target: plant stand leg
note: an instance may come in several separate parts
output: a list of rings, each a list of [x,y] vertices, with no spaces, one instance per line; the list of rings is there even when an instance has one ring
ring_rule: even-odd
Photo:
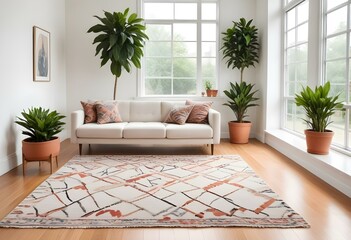
[[[214,144],[211,144],[211,155],[215,154],[214,153]]]
[[[82,144],[79,144],[79,155],[83,154],[82,153]]]
[[[22,153],[22,162],[23,176],[25,176],[26,164],[26,160],[24,155]]]
[[[58,156],[55,157],[56,161],[56,166],[58,169]]]
[[[53,162],[54,158],[51,154],[49,159],[50,163],[50,172],[52,175],[53,171]]]

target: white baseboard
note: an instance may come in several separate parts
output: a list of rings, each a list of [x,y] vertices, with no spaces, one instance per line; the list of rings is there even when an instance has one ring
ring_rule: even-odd
[[[18,157],[19,155],[15,153],[13,153],[1,159],[0,160],[0,176],[8,172],[22,163],[22,159]]]
[[[324,181],[346,195],[351,198],[351,164],[350,157],[332,150],[331,149],[329,155],[316,155],[307,153],[306,148],[305,140],[282,130],[275,130],[271,131],[266,131],[265,138],[266,143],[274,148]]]

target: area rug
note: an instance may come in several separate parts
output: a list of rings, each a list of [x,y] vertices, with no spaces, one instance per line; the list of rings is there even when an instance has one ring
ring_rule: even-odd
[[[31,228],[112,228],[135,227],[229,227],[233,226],[248,227],[270,227],[279,228],[310,227],[303,218],[292,209],[271,190],[238,155],[190,156],[186,155],[178,156],[152,155],[144,156],[140,155],[126,156],[111,155],[107,156],[89,155],[91,156],[76,156],[41,184],[10,213],[0,223],[0,227]]]

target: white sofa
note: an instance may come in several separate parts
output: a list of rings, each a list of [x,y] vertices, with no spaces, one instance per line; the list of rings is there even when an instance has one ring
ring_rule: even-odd
[[[186,123],[183,125],[168,123],[163,123],[172,107],[177,106],[185,105],[185,101],[168,102],[166,101],[130,101],[118,101],[118,109],[123,122],[117,123],[100,124],[94,123],[88,123],[84,124],[84,119],[85,115],[83,110],[77,110],[71,113],[71,143],[79,143],[79,152],[81,155],[82,149],[82,144],[153,144],[168,145],[172,144],[179,145],[189,144],[193,145],[211,144],[211,154],[213,154],[214,144],[220,144],[220,113],[213,109],[209,109],[208,120],[209,124]]]

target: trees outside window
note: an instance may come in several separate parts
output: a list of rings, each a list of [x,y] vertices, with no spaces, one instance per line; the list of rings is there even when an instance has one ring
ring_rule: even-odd
[[[180,1],[176,0],[163,2],[148,0],[141,0],[141,7],[146,26],[146,32],[149,37],[145,47],[145,56],[143,60],[142,71],[140,82],[141,88],[140,96],[163,96],[186,95],[199,95],[204,89],[204,81],[209,80],[217,87],[217,54],[218,50],[217,41],[218,36],[217,25],[217,1]]]

